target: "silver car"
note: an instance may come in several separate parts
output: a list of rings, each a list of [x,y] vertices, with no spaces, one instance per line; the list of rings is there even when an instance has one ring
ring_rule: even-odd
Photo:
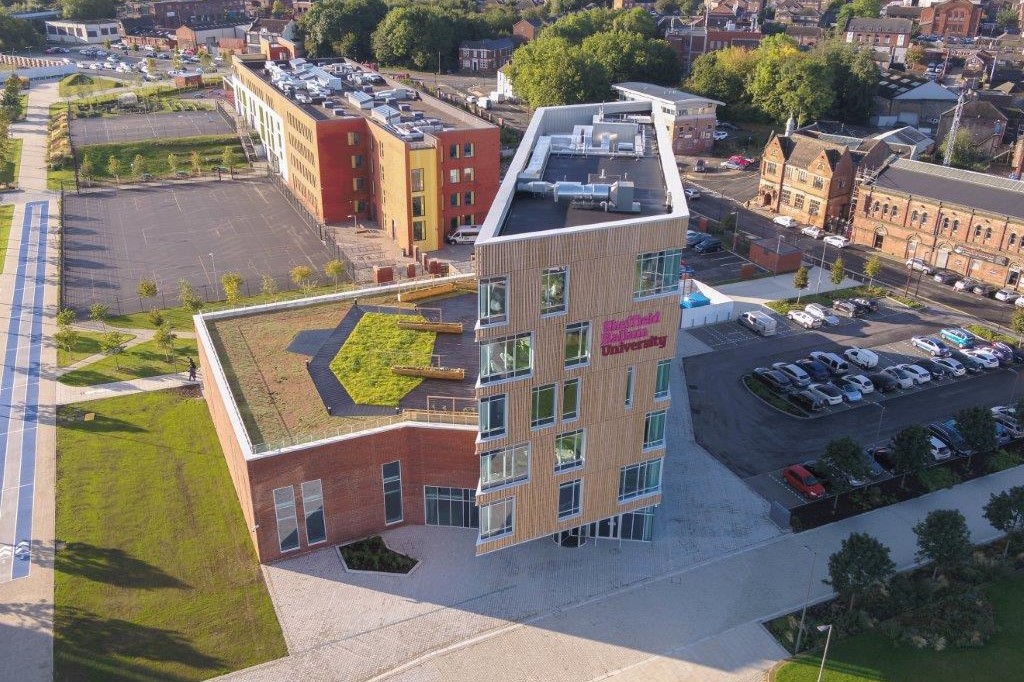
[[[913,376],[908,373],[897,366],[890,366],[880,371],[885,374],[898,383],[901,389],[907,389],[913,387],[915,383]]]
[[[825,324],[831,326],[837,326],[839,323],[839,318],[832,313],[832,310],[820,304],[812,303],[805,306],[804,310],[813,317],[820,320]]]

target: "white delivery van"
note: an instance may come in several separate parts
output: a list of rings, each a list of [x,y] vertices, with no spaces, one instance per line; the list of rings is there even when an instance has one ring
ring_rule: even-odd
[[[447,241],[451,244],[474,244],[480,232],[480,227],[477,225],[465,225],[460,227],[447,237]]]
[[[770,336],[776,333],[777,324],[775,319],[766,313],[759,311],[748,311],[740,314],[738,318],[738,322],[761,336]]]

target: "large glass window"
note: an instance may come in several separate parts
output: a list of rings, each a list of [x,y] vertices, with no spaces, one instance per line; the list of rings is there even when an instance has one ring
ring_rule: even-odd
[[[425,516],[427,525],[446,526],[469,528],[475,528],[479,526],[478,509],[475,502],[475,490],[469,489],[425,486],[424,490],[425,506]]]
[[[295,507],[294,490],[292,486],[274,489],[273,493],[280,551],[284,552],[293,550],[299,547],[298,527]]]
[[[581,479],[560,484],[559,488],[558,509],[558,519],[564,519],[580,514],[581,510],[581,503],[582,483]]]
[[[424,171],[420,168],[411,169],[411,191],[416,192],[420,192],[424,191]]]
[[[555,384],[551,384],[532,388],[531,426],[535,428],[551,425],[555,422],[555,412],[556,390]]]
[[[481,439],[497,438],[506,434],[506,421],[507,415],[506,398],[504,394],[482,398],[479,402],[479,430]]]
[[[650,449],[664,446],[665,442],[665,432],[666,410],[651,412],[646,415],[643,448]]]
[[[618,498],[620,502],[641,496],[660,492],[662,459],[647,460],[634,465],[623,466],[620,470],[620,484]]]
[[[654,398],[658,400],[664,399],[669,397],[670,383],[671,359],[665,359],[657,362]]]
[[[585,437],[583,429],[559,435],[555,440],[555,471],[562,471],[583,465],[585,454]]]
[[[403,521],[401,474],[401,466],[399,460],[382,465],[383,487],[386,525]]]
[[[532,370],[532,336],[528,333],[497,340],[481,345],[480,379],[481,383],[486,383],[528,375]]]
[[[564,421],[571,421],[577,419],[579,415],[579,379],[572,379],[563,382],[562,389],[562,410],[561,419]]]
[[[570,367],[588,363],[590,358],[590,322],[585,322],[567,325],[565,335],[565,366]]]
[[[620,523],[620,539],[627,540],[651,541],[652,537],[654,512],[654,507],[646,507],[629,512],[622,513]]]
[[[487,452],[480,454],[480,489],[488,489],[525,480],[529,478],[529,444],[521,444],[502,449]]]
[[[543,270],[541,277],[541,315],[563,313],[567,311],[568,285],[568,269],[564,267]]]
[[[315,480],[301,483],[302,504],[304,512],[307,541],[310,545],[324,541],[326,536],[322,488],[321,480]]]
[[[507,280],[503,276],[480,280],[478,287],[478,317],[480,325],[487,325],[503,323],[507,321],[507,312],[506,308],[507,300]]]
[[[495,538],[512,533],[514,529],[515,504],[514,499],[508,498],[481,507],[479,516],[480,526],[479,539],[483,540]]]
[[[637,255],[635,276],[634,297],[638,299],[668,294],[677,293],[680,276],[681,250],[676,249],[661,251]]]

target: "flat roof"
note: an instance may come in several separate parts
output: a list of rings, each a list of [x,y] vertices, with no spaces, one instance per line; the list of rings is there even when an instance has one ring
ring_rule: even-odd
[[[699,101],[713,103],[719,106],[724,106],[724,103],[706,97],[672,88],[643,82],[623,82],[612,85],[613,89],[623,93],[627,92],[639,94],[647,97],[673,103]]]

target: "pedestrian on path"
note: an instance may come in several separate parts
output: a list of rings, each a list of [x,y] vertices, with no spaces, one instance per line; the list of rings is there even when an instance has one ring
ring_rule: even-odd
[[[197,367],[194,360],[190,356],[188,359],[188,380],[193,382],[197,380],[196,375],[197,371]]]

